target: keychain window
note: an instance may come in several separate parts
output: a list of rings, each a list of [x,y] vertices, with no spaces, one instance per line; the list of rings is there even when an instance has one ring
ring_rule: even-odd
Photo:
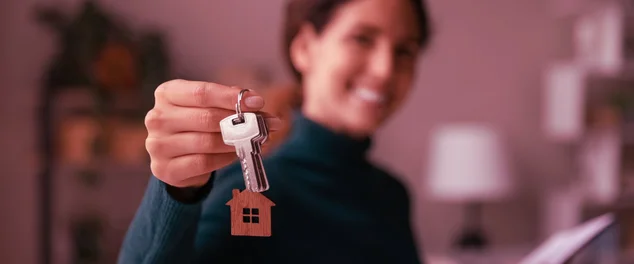
[[[256,224],[259,223],[259,208],[243,208],[243,223],[252,223]]]

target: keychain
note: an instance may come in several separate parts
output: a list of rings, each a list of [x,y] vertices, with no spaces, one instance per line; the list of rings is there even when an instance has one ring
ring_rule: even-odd
[[[225,204],[231,207],[231,234],[235,236],[262,236],[267,237],[271,236],[271,207],[276,205],[261,193],[269,189],[269,183],[262,163],[261,152],[261,145],[268,139],[268,128],[262,116],[254,113],[243,113],[240,108],[243,95],[249,89],[242,89],[239,94],[236,106],[236,113],[221,120],[220,127],[224,143],[235,147],[241,165],[246,188],[243,192],[237,189],[232,189],[232,199]]]

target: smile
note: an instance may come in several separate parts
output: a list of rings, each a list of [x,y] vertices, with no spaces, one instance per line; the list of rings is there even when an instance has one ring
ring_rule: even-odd
[[[366,88],[358,88],[354,90],[354,94],[360,99],[367,102],[377,104],[381,104],[385,103],[386,99],[386,96],[382,94]]]

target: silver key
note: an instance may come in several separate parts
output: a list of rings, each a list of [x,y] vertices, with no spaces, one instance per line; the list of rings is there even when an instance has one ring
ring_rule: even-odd
[[[262,116],[252,113],[239,113],[224,118],[220,123],[221,131],[224,143],[235,147],[237,155],[240,160],[246,189],[252,192],[263,192],[269,189],[268,179],[264,170],[261,157],[261,144],[265,142],[268,138],[268,129]]]

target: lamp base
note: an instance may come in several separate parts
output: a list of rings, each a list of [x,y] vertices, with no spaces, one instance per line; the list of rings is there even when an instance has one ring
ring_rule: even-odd
[[[457,248],[461,250],[481,250],[485,249],[488,245],[488,241],[482,229],[464,229],[454,243]]]
[[[481,213],[482,209],[480,203],[470,203],[466,205],[465,219],[464,222],[464,227],[454,243],[457,248],[461,250],[482,250],[486,248],[489,243],[484,231],[482,227],[482,220]]]

